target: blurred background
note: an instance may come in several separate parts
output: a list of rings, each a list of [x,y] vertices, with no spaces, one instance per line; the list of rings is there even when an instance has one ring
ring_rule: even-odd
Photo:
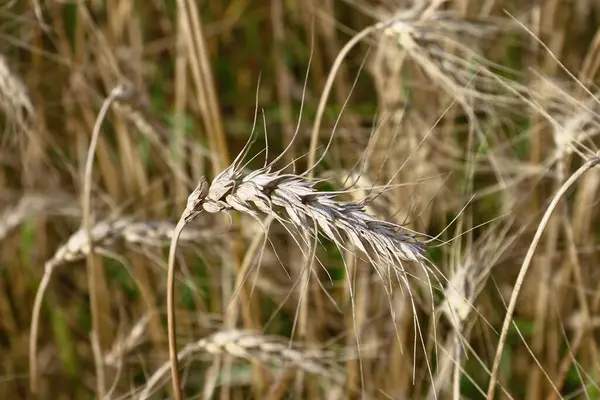
[[[428,269],[410,269],[410,290],[382,280],[368,261],[323,239],[317,249],[313,276],[305,284],[303,248],[283,225],[271,224],[266,241],[261,224],[248,215],[200,215],[182,235],[177,260],[177,333],[186,398],[255,399],[486,399],[505,309],[535,231],[554,194],[585,161],[596,154],[600,120],[597,86],[600,61],[600,3],[592,0],[445,0],[204,0],[3,0],[0,4],[0,397],[8,399],[171,398],[166,326],[166,263],[170,236],[189,195],[202,175],[211,180],[231,163],[255,131],[248,157],[247,170],[259,168],[295,140],[281,162],[299,173],[324,155],[314,173],[324,191],[353,186],[343,199],[355,202],[381,191],[368,205],[368,213],[436,239],[427,242]],[[580,178],[559,203],[543,234],[521,290],[497,375],[497,399],[600,399],[598,227],[598,171],[592,170]],[[84,167],[95,123],[105,99],[118,86],[126,92],[108,105],[94,158],[91,197],[95,264],[86,269],[87,237],[83,227]],[[43,276],[48,289],[38,293]]]

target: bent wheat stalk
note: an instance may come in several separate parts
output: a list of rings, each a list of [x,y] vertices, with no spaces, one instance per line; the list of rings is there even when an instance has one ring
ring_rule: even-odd
[[[600,156],[597,154],[584,163],[562,186],[557,192],[546,210],[534,236],[522,265],[518,276],[508,305],[496,351],[487,392],[487,399],[493,400],[495,395],[495,390],[500,363],[509,330],[519,294],[533,257],[535,251],[551,216],[562,198],[571,186],[589,170],[600,164]]]
[[[350,244],[365,254],[374,266],[382,279],[386,278],[391,282],[392,276],[407,287],[407,274],[402,262],[413,262],[425,268],[426,259],[423,244],[416,241],[416,235],[404,232],[401,226],[375,218],[366,212],[367,198],[360,202],[341,201],[337,198],[342,192],[325,192],[317,190],[315,183],[308,180],[305,173],[300,175],[286,174],[279,170],[274,171],[273,166],[277,159],[260,169],[249,173],[243,172],[240,159],[244,154],[243,150],[233,164],[216,176],[211,185],[203,178],[188,198],[186,208],[182,214],[171,243],[168,267],[167,300],[169,348],[173,388],[178,392],[180,388],[175,330],[174,293],[174,265],[178,234],[183,228],[203,211],[211,213],[226,212],[233,210],[247,214],[260,221],[260,214],[270,215],[286,226],[290,226],[300,232],[303,240],[314,239],[320,231],[340,248]]]
[[[113,102],[122,97],[127,93],[125,85],[121,84],[113,89],[103,103],[94,125],[87,155],[83,177],[82,202],[82,227],[86,230],[89,246],[89,250],[86,255],[86,263],[88,275],[88,287],[90,303],[91,325],[91,338],[97,337],[101,324],[100,324],[98,292],[96,280],[101,274],[101,267],[96,266],[94,260],[93,233],[92,235],[93,223],[91,212],[92,202],[92,182],[94,159],[99,139],[101,126],[102,122],[108,113]],[[105,389],[105,380],[103,368],[100,361],[102,357],[99,351],[93,351],[96,365],[96,390],[99,398],[104,397]],[[31,385],[32,389],[36,389],[36,384],[35,377],[32,377]],[[100,349],[100,346],[94,346],[92,342],[92,349]]]

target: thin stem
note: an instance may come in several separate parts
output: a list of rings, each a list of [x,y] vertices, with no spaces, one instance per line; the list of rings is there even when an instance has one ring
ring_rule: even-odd
[[[182,400],[181,383],[177,351],[176,334],[175,305],[175,259],[178,241],[181,233],[187,223],[183,214],[175,228],[170,245],[168,262],[167,295],[168,338],[169,354],[174,400]]]
[[[553,212],[568,189],[585,173],[592,168],[600,163],[600,157],[593,157],[584,164],[563,184],[554,197],[547,209],[540,223],[523,262],[512,293],[507,310],[497,348],[490,378],[487,395],[487,400],[493,400],[497,381],[497,376],[502,355],[519,294],[533,257],[535,251],[540,241],[545,228],[547,225]]]
[[[44,295],[48,286],[53,268],[53,266],[46,262],[44,274],[36,293],[33,307],[29,343],[29,362],[30,388],[31,392],[35,394],[39,392],[39,383],[37,359],[37,342],[39,327],[39,322]]]
[[[85,166],[83,186],[82,212],[83,226],[86,232],[89,249],[86,257],[86,261],[90,302],[90,308],[92,320],[92,334],[97,333],[100,325],[98,310],[98,295],[94,277],[96,273],[96,267],[94,261],[94,250],[92,232],[91,203],[91,190],[92,182],[94,157],[99,139],[100,128],[112,103],[118,98],[124,95],[125,91],[124,86],[120,85],[112,90],[108,98],[104,101],[95,123],[93,130]],[[96,372],[96,387],[98,399],[104,397],[105,382],[103,368],[100,367]],[[100,351],[99,346],[93,346],[94,353]],[[101,355],[95,354],[95,358],[101,359]]]

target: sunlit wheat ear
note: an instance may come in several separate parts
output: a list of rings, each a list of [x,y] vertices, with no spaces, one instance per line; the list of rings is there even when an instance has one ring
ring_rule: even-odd
[[[229,169],[218,175],[208,189],[204,198],[195,198],[199,192],[193,193],[187,202],[195,207],[187,213],[192,215],[203,210],[212,213],[235,210],[257,217],[261,214],[271,215],[284,224],[291,225],[303,232],[311,232],[315,223],[324,235],[340,246],[350,243],[374,259],[383,270],[392,267],[402,261],[423,262],[425,258],[422,244],[415,240],[415,234],[404,233],[401,226],[375,218],[365,211],[367,201],[359,202],[343,201],[338,199],[340,192],[325,192],[317,190],[314,183],[309,182],[303,176],[273,172],[269,166],[249,173]]]
[[[341,192],[325,192],[317,190],[315,183],[308,181],[304,175],[284,174],[279,170],[274,172],[272,164],[260,169],[246,173],[240,169],[238,159],[233,164],[216,176],[210,187],[204,178],[188,198],[186,210],[182,214],[178,228],[181,229],[203,211],[213,213],[235,211],[247,214],[257,219],[262,215],[272,216],[284,225],[294,227],[304,239],[310,237],[316,241],[316,235],[320,232],[341,248],[351,245],[366,255],[375,267],[382,280],[389,282],[395,280],[408,287],[408,277],[403,263],[412,262],[422,266],[425,271],[426,258],[423,245],[417,241],[414,234],[405,233],[401,226],[376,218],[365,211],[367,201],[358,202],[344,201],[337,199]],[[169,335],[171,362],[174,390],[179,390],[178,365],[176,347],[174,316],[174,262],[177,234],[174,234],[169,257],[168,295]]]
[[[219,332],[185,346],[177,355],[179,361],[203,354],[209,357],[226,354],[238,359],[250,361],[258,361],[266,367],[272,365],[285,368],[294,367],[309,373],[341,384],[344,379],[339,366],[337,360],[348,355],[342,357],[334,352],[315,349],[306,349],[296,344],[291,347],[287,338],[265,335],[251,331],[239,330],[228,330]],[[169,370],[172,364],[166,362],[149,378],[139,397],[140,400],[148,399]]]
[[[91,236],[95,246],[101,248],[103,253],[114,257],[118,256],[108,250],[112,245],[122,242],[133,245],[156,246],[165,246],[174,233],[175,225],[167,221],[136,221],[129,218],[122,218],[115,220],[109,220],[98,223],[91,229]],[[56,251],[53,257],[46,262],[44,268],[44,273],[37,291],[32,312],[32,316],[29,347],[30,355],[30,374],[34,380],[38,380],[37,361],[37,340],[42,303],[53,272],[57,267],[69,262],[79,261],[85,258],[89,251],[90,247],[86,230],[82,228],[77,231],[62,245]],[[184,243],[198,240],[201,236],[201,232],[194,230],[185,230],[181,238]]]

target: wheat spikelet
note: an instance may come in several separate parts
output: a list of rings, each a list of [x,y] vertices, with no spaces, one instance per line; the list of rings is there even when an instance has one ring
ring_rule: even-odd
[[[450,324],[451,329],[439,353],[437,368],[427,398],[436,399],[452,381],[452,374],[456,390],[456,380],[462,375],[462,359],[469,348],[468,339],[475,322],[475,314],[481,315],[475,306],[478,297],[483,290],[492,270],[513,246],[520,235],[519,231],[511,232],[514,227],[515,218],[494,224],[467,250],[455,269],[448,274],[448,281],[443,293],[444,300],[437,308],[438,315],[443,315]]]
[[[178,354],[178,359],[182,361],[198,354],[205,354],[213,356],[220,355],[229,355],[235,358],[250,361],[258,361],[265,365],[274,365],[284,367],[295,367],[312,374],[326,377],[338,383],[343,382],[343,377],[335,361],[340,356],[334,352],[315,349],[305,349],[297,344],[290,346],[289,339],[276,336],[266,335],[246,330],[221,331],[193,343],[187,344]],[[139,397],[140,400],[146,399],[150,397],[155,387],[168,372],[171,364],[165,363],[149,378]]]

